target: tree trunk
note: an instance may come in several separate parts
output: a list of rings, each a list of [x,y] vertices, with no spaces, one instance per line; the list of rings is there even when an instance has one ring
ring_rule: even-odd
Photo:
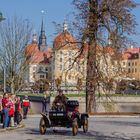
[[[97,89],[97,85],[99,81],[99,74],[97,69],[96,58],[96,51],[98,51],[97,46],[99,45],[102,47],[108,47],[107,35],[108,35],[110,40],[112,43],[110,47],[112,47],[112,51],[118,51],[120,55],[120,51],[124,50],[124,46],[125,47],[130,44],[132,40],[128,36],[128,35],[135,34],[136,24],[137,26],[134,16],[131,12],[137,5],[134,1],[135,0],[127,0],[123,1],[119,0],[87,0],[74,0],[74,3],[78,10],[78,14],[76,17],[78,20],[77,24],[79,28],[80,35],[84,35],[81,38],[82,42],[88,42],[88,50],[87,67],[86,88],[86,111],[89,112],[96,111],[96,104],[95,93]],[[104,83],[105,79],[104,75],[100,78],[104,78]],[[113,61],[117,61],[116,57]],[[106,75],[108,71],[108,69],[106,69]],[[106,59],[105,56],[101,59]],[[104,88],[106,88],[104,84],[103,83]],[[111,51],[106,52],[108,53]],[[128,19],[126,20],[123,19]]]
[[[88,26],[88,50],[87,65],[87,69],[86,86],[86,111],[89,112],[87,113],[96,112],[96,102],[95,95],[97,82],[97,78],[96,61],[96,56],[97,44],[97,40],[98,24],[98,16],[97,12],[98,8],[98,0],[89,0],[89,9]]]
[[[11,84],[11,93],[14,94],[15,92],[15,87],[14,89],[15,85],[14,87],[14,81],[12,77]]]
[[[96,76],[97,78],[96,74],[97,76],[96,69],[96,42],[93,44],[91,44],[89,43],[90,46],[89,47],[88,53],[87,66],[87,71],[86,86],[86,111],[90,113],[92,112],[96,112],[96,101],[95,97],[96,87],[96,80],[97,82]]]

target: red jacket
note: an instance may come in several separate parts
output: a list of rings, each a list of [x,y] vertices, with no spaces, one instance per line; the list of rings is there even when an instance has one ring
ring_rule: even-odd
[[[2,107],[4,108],[8,107],[8,98],[4,98],[6,97],[2,98]]]
[[[24,99],[22,103],[22,106],[25,107],[30,107],[30,101],[28,99]]]
[[[74,111],[72,113],[72,118],[74,119],[76,113],[79,113],[79,107],[77,107],[79,106],[75,107]]]
[[[14,116],[14,111],[15,113],[14,107],[14,103],[11,101],[10,100],[8,104],[9,106],[9,116],[12,117]]]

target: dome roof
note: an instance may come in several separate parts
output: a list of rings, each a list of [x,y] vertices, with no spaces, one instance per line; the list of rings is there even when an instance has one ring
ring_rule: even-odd
[[[36,43],[31,43],[33,44],[29,44],[25,49],[25,54],[26,56],[30,56],[39,51],[38,48],[38,44]]]
[[[66,49],[70,48],[73,49],[77,49],[76,44],[76,40],[68,31],[64,31],[58,35],[55,39],[53,44],[53,48],[56,49],[61,49],[59,48]]]
[[[49,48],[45,51],[43,52],[38,49],[38,44],[36,43],[32,43],[30,44],[25,48],[25,52],[26,62],[28,64],[48,64],[50,59],[51,59],[52,55],[52,50],[53,49]]]

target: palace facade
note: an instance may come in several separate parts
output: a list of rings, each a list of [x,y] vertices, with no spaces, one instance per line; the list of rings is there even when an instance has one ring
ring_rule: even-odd
[[[39,80],[43,79],[47,79],[50,83],[56,84],[55,83],[56,78],[61,80],[61,86],[65,86],[71,87],[76,86],[78,79],[82,79],[82,85],[84,86],[85,84],[87,68],[87,59],[88,47],[85,43],[83,50],[81,52],[81,50],[78,46],[77,41],[73,35],[69,32],[67,23],[65,22],[64,21],[62,32],[59,33],[55,38],[53,42],[53,47],[49,47],[47,44],[47,39],[45,33],[43,20],[42,19],[41,29],[39,37],[39,40],[36,34],[33,35],[32,42],[25,48],[26,64],[27,65],[24,79],[25,79],[26,83],[32,84]],[[109,46],[105,47],[97,47],[97,64],[100,70],[100,74],[101,74],[103,79],[108,78],[106,79],[117,78],[127,78],[140,80],[140,49],[138,48],[129,48],[122,53],[117,54],[117,52],[110,47],[112,46]]]
[[[55,38],[53,42],[53,47],[48,47],[46,41],[46,37],[43,22],[42,20],[41,30],[38,42],[37,35],[33,35],[32,43],[28,45],[25,49],[26,62],[27,66],[26,70],[25,79],[27,83],[34,83],[39,80],[42,79],[46,79],[53,83],[55,83],[56,78],[57,79],[61,79],[61,85],[66,86],[75,86],[79,78],[84,80],[85,82],[86,74],[86,61],[87,53],[86,48],[85,46],[84,52],[85,54],[79,56],[79,52],[80,50],[77,45],[76,40],[73,36],[68,30],[68,27],[65,21],[64,23],[62,32],[58,34]]]

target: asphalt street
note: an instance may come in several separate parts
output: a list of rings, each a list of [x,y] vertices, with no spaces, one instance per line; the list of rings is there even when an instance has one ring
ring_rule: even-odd
[[[39,132],[39,123],[41,115],[32,115],[34,116],[29,116],[28,119],[23,121],[23,122],[25,125],[25,127],[10,131],[1,132],[0,135],[0,140],[140,140],[140,119],[137,115],[137,117],[90,117],[89,120],[89,130],[86,134],[84,133],[83,133],[82,129],[79,129],[77,136],[72,136],[71,128],[54,128],[58,131],[55,133],[54,133],[52,128],[48,129],[45,135],[41,135]]]

